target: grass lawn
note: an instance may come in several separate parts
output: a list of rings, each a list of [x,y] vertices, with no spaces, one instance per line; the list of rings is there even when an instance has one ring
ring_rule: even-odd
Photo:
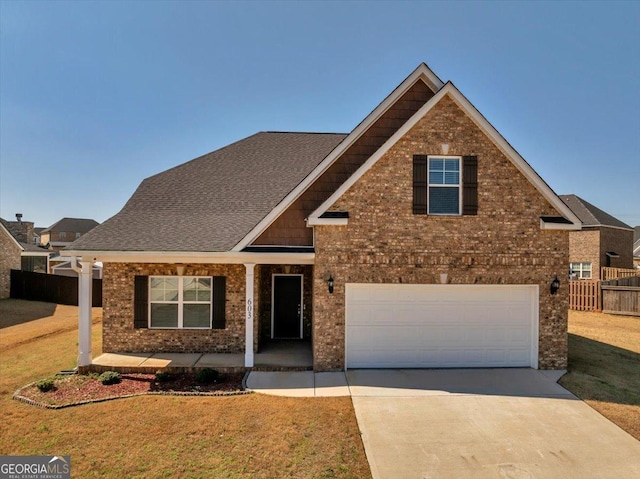
[[[629,316],[618,316],[600,313],[569,311],[569,372],[560,380],[560,384],[582,399],[596,410],[636,438],[640,440],[640,318]]]
[[[371,478],[350,398],[281,398],[256,394],[233,397],[189,397],[147,396],[50,411],[11,400],[12,392],[27,383],[75,366],[77,351],[77,307],[13,300],[0,300],[0,409],[3,419],[0,423],[0,455],[71,455],[73,477],[234,478]],[[93,355],[101,353],[101,309],[94,309]]]

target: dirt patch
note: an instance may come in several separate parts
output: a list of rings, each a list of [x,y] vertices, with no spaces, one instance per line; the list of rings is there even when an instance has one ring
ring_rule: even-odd
[[[107,385],[102,384],[97,375],[78,375],[56,376],[54,380],[54,389],[46,392],[40,391],[35,383],[29,384],[15,393],[14,398],[36,405],[47,407],[64,407],[145,394],[210,395],[220,395],[237,394],[243,392],[242,384],[243,374],[221,374],[217,382],[210,384],[199,384],[194,374],[173,374],[169,380],[161,382],[156,381],[154,374],[123,374],[119,383]]]

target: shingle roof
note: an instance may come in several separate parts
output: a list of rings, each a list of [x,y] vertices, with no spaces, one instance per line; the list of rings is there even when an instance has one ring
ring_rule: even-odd
[[[584,200],[576,195],[570,194],[572,195],[560,195],[561,198],[580,220],[583,224],[583,226],[608,226],[627,229],[631,230],[632,228],[628,225],[602,210]]]
[[[261,132],[144,180],[120,212],[73,243],[73,250],[96,251],[163,251],[214,252],[229,251],[254,227],[332,151],[346,136],[346,134]]]
[[[69,218],[65,217],[55,223],[49,227],[41,231],[40,233],[47,233],[53,231],[75,232],[86,233],[100,224],[93,219],[75,218]]]

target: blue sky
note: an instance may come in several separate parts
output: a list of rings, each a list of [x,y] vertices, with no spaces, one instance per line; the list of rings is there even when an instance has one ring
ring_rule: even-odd
[[[24,2],[0,0],[0,216],[11,220],[18,211],[38,226],[48,226],[64,216],[105,220],[119,210],[144,178],[263,130],[349,132],[423,60],[445,81],[451,80],[559,194],[575,193],[632,226],[640,225],[640,2],[151,2]]]

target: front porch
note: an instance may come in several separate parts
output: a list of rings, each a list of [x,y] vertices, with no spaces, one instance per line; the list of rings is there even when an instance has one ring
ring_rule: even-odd
[[[159,370],[169,370],[179,372],[185,372],[203,368],[211,368],[225,373],[242,372],[247,370],[260,371],[305,371],[313,369],[312,347],[310,341],[270,341],[262,346],[260,351],[254,355],[254,367],[245,367],[245,353],[104,353],[94,359],[90,365],[79,367],[79,372],[93,372],[116,371],[123,373],[154,373]]]

